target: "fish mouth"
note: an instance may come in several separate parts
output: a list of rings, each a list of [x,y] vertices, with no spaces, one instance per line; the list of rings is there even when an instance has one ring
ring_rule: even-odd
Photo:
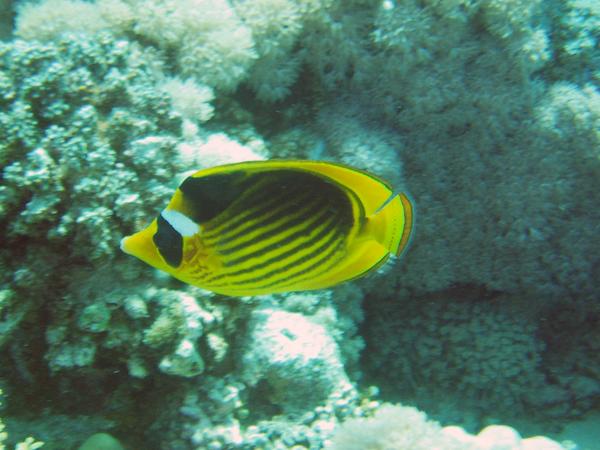
[[[120,241],[119,246],[121,250],[122,251],[127,254],[131,254],[126,248],[126,240],[129,239],[130,236],[125,236],[127,237],[123,237]]]
[[[122,238],[119,244],[121,251],[137,258],[153,267],[169,272],[172,268],[166,264],[153,241],[153,236],[156,232],[156,220],[152,224],[138,232]]]

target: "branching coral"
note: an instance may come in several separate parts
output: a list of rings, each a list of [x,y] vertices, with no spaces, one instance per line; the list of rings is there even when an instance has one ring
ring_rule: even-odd
[[[174,110],[181,114],[183,118],[192,121],[206,122],[214,115],[214,109],[210,103],[214,98],[214,92],[207,86],[197,84],[190,79],[184,81],[174,78],[162,83],[160,87],[170,95]]]
[[[0,77],[4,86],[0,116],[0,170],[2,174],[0,224],[5,237],[0,258],[3,269],[0,281],[5,294],[2,305],[5,330],[7,335],[27,312],[35,314],[34,305],[53,305],[76,264],[100,264],[115,256],[115,244],[126,231],[160,207],[170,193],[169,183],[177,169],[175,141],[181,122],[179,117],[170,110],[168,97],[154,89],[155,79],[149,66],[135,58],[136,51],[127,43],[104,35],[91,39],[64,40],[53,45],[18,41],[0,44]],[[172,163],[167,163],[149,179],[141,180],[140,176],[154,164],[152,152],[173,156]],[[131,142],[155,133],[162,136],[150,144],[128,146]]]
[[[4,206],[1,218],[11,239],[46,239],[49,245],[69,239],[75,253],[89,260],[113,253],[113,245],[121,233],[104,225],[106,219],[119,217],[123,220],[123,209],[116,208],[135,196],[135,192],[127,189],[138,176],[136,172],[151,161],[142,154],[159,149],[138,148],[136,154],[123,152],[130,141],[153,132],[164,134],[177,133],[180,121],[169,109],[167,99],[153,89],[153,80],[148,67],[130,65],[131,48],[123,41],[118,43],[105,36],[93,41],[80,40],[53,45],[28,44],[22,41],[2,47],[1,70],[13,84],[14,94],[2,114],[2,146],[0,150],[4,183],[1,192]],[[164,154],[174,151],[173,142],[163,140],[156,144]],[[93,248],[83,248],[83,242],[94,242]],[[167,193],[166,189],[157,191],[158,198]],[[163,171],[163,180],[172,175],[167,171]],[[114,104],[115,96],[120,96],[120,101]]]

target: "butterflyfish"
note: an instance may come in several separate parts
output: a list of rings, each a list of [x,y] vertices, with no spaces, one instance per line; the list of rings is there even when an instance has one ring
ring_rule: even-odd
[[[367,172],[336,163],[317,161],[287,160],[273,160],[229,164],[198,171],[185,179],[177,189],[166,208],[143,230],[121,240],[122,250],[186,283],[228,296],[247,296],[283,292],[323,289],[360,277],[382,266],[390,257],[399,256],[407,246],[412,228],[413,214],[411,203],[406,195],[395,191],[383,180]]]

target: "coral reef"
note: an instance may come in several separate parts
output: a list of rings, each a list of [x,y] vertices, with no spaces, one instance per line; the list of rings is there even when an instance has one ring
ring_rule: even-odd
[[[550,423],[560,424],[569,417],[579,417],[595,409],[600,392],[597,376],[600,361],[595,355],[598,314],[582,306],[574,307],[563,301],[540,304],[533,299],[515,298],[504,296],[473,299],[463,291],[456,290],[443,296],[426,296],[403,301],[402,308],[398,308],[397,299],[392,298],[374,307],[366,305],[366,348],[363,367],[371,382],[377,382],[386,394],[394,392],[406,401],[410,401],[444,423],[460,423],[472,432],[500,418],[537,418]],[[586,361],[584,367],[575,361]],[[566,338],[566,333],[577,337]]]
[[[560,4],[552,17],[554,31],[553,48],[554,57],[557,62],[548,71],[548,75],[555,79],[570,81],[581,85],[587,83],[593,82],[597,85],[600,79],[600,57],[596,51],[600,37],[598,31],[600,27],[600,8],[596,2],[588,0],[570,0]]]
[[[443,405],[462,403],[473,414],[481,414],[478,425],[482,425],[488,415],[500,415],[525,409],[530,416],[537,414],[540,392],[551,386],[544,375],[542,358],[545,346],[539,338],[534,311],[529,311],[519,302],[504,298],[475,301],[459,297],[455,298],[420,298],[404,301],[402,309],[395,308],[394,299],[376,308],[367,308],[371,330],[366,336],[369,351],[365,352],[373,374],[386,374],[377,378],[383,389],[392,386],[430,413],[441,414]],[[461,417],[443,417],[444,422],[456,422]],[[489,404],[495,404],[493,413],[487,408]],[[423,389],[428,389],[428,396],[421,396]]]
[[[435,422],[428,420],[425,414],[412,407],[384,404],[371,417],[350,419],[345,422],[335,431],[327,450],[429,450],[434,448],[448,450],[565,450],[562,445],[545,437],[539,436],[524,439],[512,428],[505,426],[489,426],[479,432],[476,436],[470,435],[460,428],[452,426],[442,428]]]
[[[0,43],[0,358],[0,383],[6,395],[0,446],[12,446],[30,434],[45,442],[44,450],[76,448],[93,434],[125,448],[192,450],[391,448],[560,449],[557,443],[542,437],[522,439],[519,434],[548,434],[600,405],[599,266],[600,93],[599,8],[593,0],[542,1],[512,0],[308,0],[45,0],[2,3],[2,38],[13,34],[10,12],[15,11],[14,38]],[[377,173],[412,195],[416,214],[414,236],[405,258],[368,278],[324,291],[232,300],[184,285],[119,254],[119,239],[148,223],[165,205],[178,183],[191,171],[223,163],[274,157],[323,159],[342,162]],[[412,407],[383,405],[372,382],[379,383],[383,400],[410,401],[449,428],[434,423]],[[481,428],[501,421],[514,427]],[[30,439],[23,448],[40,447]]]
[[[11,37],[13,26],[13,18],[14,14],[13,7],[13,0],[2,0],[0,3],[0,39],[5,40]]]
[[[41,448],[45,443],[38,441],[31,437],[27,437],[24,441],[17,443],[14,450],[35,450]],[[9,437],[7,432],[5,430],[5,425],[0,418],[0,450],[6,450],[7,448],[5,444]],[[0,390],[0,399],[3,394],[2,390]],[[0,407],[3,405],[0,401]]]
[[[242,359],[244,379],[249,386],[254,386],[263,380],[268,386],[272,403],[284,405],[284,412],[288,413],[310,410],[322,403],[338,389],[346,389],[349,383],[335,342],[324,327],[311,321],[302,314],[279,311],[258,309],[253,312],[248,326],[252,331],[248,338],[247,348]]]

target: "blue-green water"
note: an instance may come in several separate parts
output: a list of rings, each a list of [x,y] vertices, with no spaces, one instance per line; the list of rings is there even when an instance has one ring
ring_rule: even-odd
[[[34,449],[41,440],[45,449],[195,450],[200,449],[509,449],[514,450],[599,449],[600,356],[600,209],[600,3],[593,0],[446,0],[442,1],[298,0],[48,0],[35,2],[0,0],[0,174],[0,387],[2,394],[0,448]],[[399,260],[379,273],[327,290],[247,298],[227,298],[183,284],[120,252],[120,238],[146,226],[166,205],[179,183],[191,172],[229,162],[276,158],[319,159],[351,165],[387,179],[396,189],[408,192],[415,206],[415,225],[408,250]],[[555,440],[527,439],[538,434]],[[487,428],[500,423],[513,428]]]

